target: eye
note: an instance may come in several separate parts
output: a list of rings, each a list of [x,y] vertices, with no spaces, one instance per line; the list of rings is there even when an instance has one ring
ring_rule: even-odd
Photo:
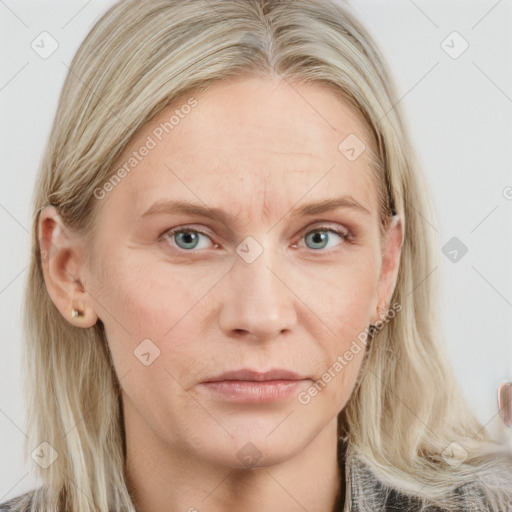
[[[209,247],[200,245],[201,237],[205,237],[218,247],[218,244],[213,243],[210,236],[200,230],[189,227],[178,227],[166,231],[162,236],[162,238],[175,244],[178,248],[186,251],[190,251],[196,249],[205,249]],[[336,242],[336,238],[343,240],[350,240],[351,234],[347,229],[338,229],[328,226],[320,226],[315,229],[307,232],[305,238],[307,247],[316,251],[320,249],[329,249],[333,248],[331,242]],[[293,244],[294,249],[298,244]]]
[[[337,237],[347,241],[350,237],[348,230],[336,229],[326,226],[320,226],[313,230],[306,233],[305,238],[307,247],[314,250],[323,249],[332,249],[332,243],[329,248],[328,246],[331,242],[335,243]],[[331,237],[333,233],[335,236]]]
[[[205,233],[196,229],[184,227],[174,228],[170,230],[163,234],[163,238],[173,240],[174,243],[181,249],[187,250],[200,248],[199,249],[206,247],[198,247],[199,240],[201,235],[207,238],[211,238]]]

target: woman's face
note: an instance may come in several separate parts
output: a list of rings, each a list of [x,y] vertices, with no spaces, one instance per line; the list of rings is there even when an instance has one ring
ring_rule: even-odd
[[[96,235],[88,250],[92,263],[79,269],[87,303],[103,322],[123,393],[125,418],[142,439],[150,436],[173,453],[184,453],[233,467],[242,467],[249,461],[262,466],[291,458],[329,426],[333,428],[353,389],[364,354],[364,343],[354,341],[376,318],[379,301],[386,304],[394,287],[401,239],[399,223],[381,248],[377,191],[363,146],[371,143],[363,126],[344,103],[328,90],[317,85],[293,85],[272,79],[248,78],[216,83],[205,92],[184,97],[163,111],[138,133],[115,164],[120,182],[98,191]],[[259,372],[278,371],[263,378],[274,380],[291,378],[280,371],[295,372],[296,382],[226,382],[220,374],[243,369]],[[326,201],[340,201],[336,207],[321,208]],[[61,306],[69,320],[69,301]]]

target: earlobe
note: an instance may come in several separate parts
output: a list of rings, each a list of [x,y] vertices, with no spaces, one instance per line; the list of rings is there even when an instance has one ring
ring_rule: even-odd
[[[82,327],[89,327],[95,324],[98,318],[94,310],[86,305],[90,299],[79,277],[81,268],[81,257],[79,239],[70,232],[63,223],[58,211],[53,205],[49,205],[40,212],[38,220],[38,237],[41,256],[41,262],[44,279],[49,296],[66,320],[74,325]]]

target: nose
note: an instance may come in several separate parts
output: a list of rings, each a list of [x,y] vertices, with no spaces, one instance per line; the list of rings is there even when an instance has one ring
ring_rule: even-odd
[[[237,256],[230,271],[219,319],[221,329],[228,336],[236,335],[253,339],[257,341],[270,340],[275,338],[284,332],[292,330],[296,322],[296,312],[294,306],[293,286],[287,282],[283,272],[278,271],[275,259],[271,257],[270,250],[265,249],[256,260],[251,263],[246,262],[243,258]]]

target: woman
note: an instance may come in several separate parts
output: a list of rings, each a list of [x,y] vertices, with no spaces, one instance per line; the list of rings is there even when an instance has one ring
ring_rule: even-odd
[[[463,399],[441,343],[437,323],[435,275],[429,275],[439,251],[422,216],[432,215],[426,186],[397,106],[393,83],[372,38],[347,9],[327,0],[270,1],[266,0],[125,0],[114,5],[95,25],[76,54],[65,83],[35,192],[32,258],[25,316],[26,393],[30,398],[27,451],[44,485],[3,505],[0,510],[131,511],[189,510],[308,511],[454,510],[503,511],[512,509],[512,455],[491,439]]]

